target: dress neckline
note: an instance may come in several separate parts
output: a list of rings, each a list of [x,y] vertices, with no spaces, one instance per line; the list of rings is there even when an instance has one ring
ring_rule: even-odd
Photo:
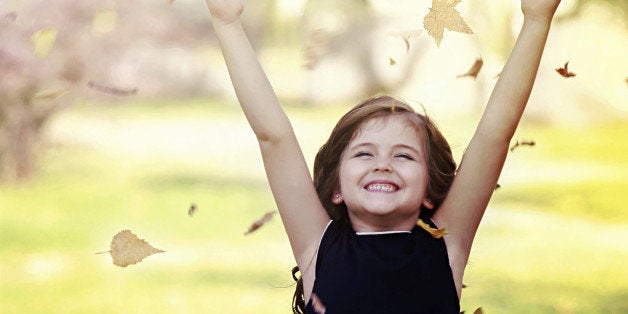
[[[409,234],[412,232],[403,230],[401,231],[373,231],[359,232],[355,232],[355,234],[359,236],[378,235],[398,234]]]

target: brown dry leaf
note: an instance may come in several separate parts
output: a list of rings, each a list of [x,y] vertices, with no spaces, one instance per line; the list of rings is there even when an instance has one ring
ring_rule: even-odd
[[[510,147],[510,152],[513,152],[517,147],[522,146],[535,146],[535,144],[536,144],[534,140],[530,140],[528,141],[522,140],[524,141],[518,141]]]
[[[139,238],[129,230],[122,230],[113,237],[110,246],[110,251],[98,253],[96,254],[106,253],[110,253],[113,260],[113,264],[122,267],[135,264],[141,261],[145,258],[153,254],[165,252],[165,251],[155,248],[150,245],[144,240]]]
[[[410,48],[409,36],[403,36],[403,38],[406,48],[406,52],[408,52]]]
[[[470,69],[464,74],[458,75],[457,78],[465,77],[470,76],[468,77],[472,77],[475,79],[480,71],[483,65],[483,61],[480,57],[479,59],[476,59],[476,60]]]
[[[7,13],[0,15],[0,23],[11,23],[16,21],[17,17],[17,13],[15,12],[10,12],[8,13]]]
[[[190,217],[194,215],[194,214],[198,208],[196,204],[194,203],[192,203],[189,208],[188,211],[188,216],[190,216]]]
[[[245,235],[247,235],[255,231],[261,227],[266,223],[271,220],[276,212],[277,211],[271,211],[266,213],[263,217],[253,223],[245,233]]]
[[[401,37],[404,43],[406,50],[408,53],[411,47],[411,40],[418,37],[422,34],[422,30],[418,29],[416,30],[407,30],[398,32],[394,32],[389,35],[396,37]]]
[[[389,65],[391,65],[391,66],[396,64],[396,62],[393,58],[389,58]]]
[[[557,68],[556,71],[562,76],[566,78],[572,77],[576,75],[575,73],[571,72],[569,72],[568,67],[569,61],[567,61],[562,68]]]
[[[92,81],[89,81],[87,85],[88,87],[97,91],[101,92],[118,96],[127,96],[138,93],[138,88],[126,89],[121,89],[119,88],[106,86],[98,84]]]
[[[430,36],[432,36],[435,40],[438,47],[443,37],[444,29],[446,28],[451,31],[472,34],[473,32],[456,9],[455,6],[460,3],[461,0],[432,0],[432,6],[429,13],[424,17],[424,26]]]
[[[474,314],[483,314],[483,311],[481,307],[477,308],[474,312]]]

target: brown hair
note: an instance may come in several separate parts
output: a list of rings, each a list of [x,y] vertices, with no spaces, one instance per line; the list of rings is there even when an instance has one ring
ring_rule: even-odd
[[[352,227],[345,203],[337,204],[332,203],[332,196],[339,183],[339,172],[340,160],[345,148],[365,121],[376,118],[389,116],[393,114],[405,114],[416,124],[417,130],[424,138],[426,159],[428,170],[428,184],[426,189],[425,198],[430,200],[434,206],[432,210],[428,209],[421,205],[420,218],[426,219],[432,216],[442,203],[447,195],[456,171],[456,164],[453,158],[450,146],[435,124],[427,115],[418,113],[406,103],[389,96],[379,96],[364,100],[349,111],[338,121],[326,143],[319,149],[314,162],[313,181],[321,203],[331,218],[347,228]],[[299,277],[293,300],[293,313],[299,314],[305,312],[305,304],[302,281]],[[298,268],[294,268],[292,273],[295,279]]]

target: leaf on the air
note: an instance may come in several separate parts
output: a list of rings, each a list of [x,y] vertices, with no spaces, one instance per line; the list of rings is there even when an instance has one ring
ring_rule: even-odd
[[[406,52],[409,52],[411,44],[411,39],[418,37],[422,34],[422,30],[418,29],[414,30],[407,30],[398,32],[394,32],[390,34],[391,36],[398,37],[402,38],[405,48]]]
[[[481,307],[480,307],[476,309],[473,314],[483,314],[483,311]]]
[[[457,78],[466,77],[472,77],[475,79],[480,71],[483,65],[483,61],[480,57],[479,59],[476,59],[476,60],[469,70],[464,74],[458,75]]]
[[[445,28],[451,31],[472,34],[473,32],[456,9],[455,6],[460,3],[461,0],[432,0],[432,6],[428,14],[424,18],[423,24],[429,35],[435,39],[437,46],[439,46],[442,40],[444,31]]]
[[[261,218],[253,223],[245,233],[245,235],[247,235],[257,230],[272,219],[276,211],[269,211]]]
[[[432,237],[436,239],[441,238],[445,235],[447,234],[447,232],[445,228],[433,228],[423,221],[424,220],[419,219],[417,223],[417,225],[429,233]]]
[[[524,141],[518,141],[510,147],[510,152],[512,152],[517,148],[521,146],[535,146],[535,144],[536,144],[534,140],[527,141],[523,140]]]
[[[391,65],[391,66],[396,64],[396,62],[393,58],[389,58],[389,65]]]
[[[124,89],[113,87],[106,86],[98,84],[92,81],[89,81],[87,85],[89,87],[97,91],[101,92],[118,96],[127,96],[138,93],[138,88],[127,89]]]
[[[38,91],[34,96],[35,99],[49,100],[53,100],[61,97],[68,93],[70,91],[67,89],[57,89],[55,90],[46,90]]]
[[[58,33],[57,29],[50,28],[48,29],[43,29],[34,33],[30,38],[34,48],[34,54],[38,57],[43,58],[47,57],[50,53],[55,43]]]
[[[17,19],[17,13],[15,12],[10,12],[8,13],[7,13],[0,15],[0,23],[11,23],[16,21]]]
[[[556,68],[556,71],[562,76],[566,78],[572,77],[576,75],[575,73],[569,71],[568,68],[569,61],[567,61],[562,68]]]
[[[194,215],[194,214],[197,210],[198,209],[196,204],[194,203],[192,203],[189,208],[188,210],[188,214],[190,217]]]
[[[144,240],[139,238],[129,230],[122,230],[113,237],[110,246],[110,251],[97,253],[95,254],[110,253],[113,260],[113,264],[122,267],[135,264],[141,261],[145,258],[153,254],[165,252],[165,251],[155,248],[150,245]]]

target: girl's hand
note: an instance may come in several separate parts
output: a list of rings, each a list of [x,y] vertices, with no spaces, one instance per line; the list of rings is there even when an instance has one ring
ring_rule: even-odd
[[[244,9],[243,0],[206,0],[207,5],[212,16],[212,17],[225,24],[229,24],[239,19]]]
[[[547,21],[551,20],[561,0],[521,0],[521,8],[525,18],[537,19],[541,19]]]

